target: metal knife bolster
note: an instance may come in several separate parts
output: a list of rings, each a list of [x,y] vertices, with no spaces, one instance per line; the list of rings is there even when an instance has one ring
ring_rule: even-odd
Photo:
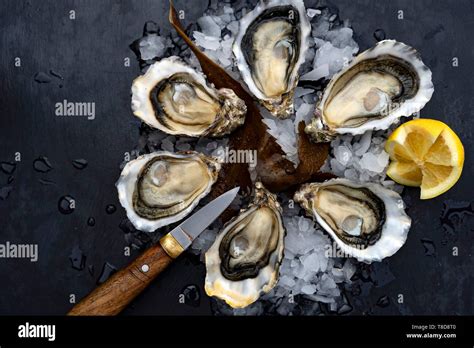
[[[159,242],[167,254],[174,259],[190,246],[195,239],[228,207],[239,191],[239,187],[237,187],[216,198],[186,220],[163,237],[161,238]]]
[[[160,245],[162,246],[165,251],[171,258],[175,259],[191,245],[193,238],[189,235],[179,226],[178,226],[159,240]]]
[[[240,187],[236,187],[219,196],[188,218],[177,227],[160,239],[160,243],[164,250],[171,258],[175,259],[190,246],[193,241],[225,210],[234,199],[239,191]]]

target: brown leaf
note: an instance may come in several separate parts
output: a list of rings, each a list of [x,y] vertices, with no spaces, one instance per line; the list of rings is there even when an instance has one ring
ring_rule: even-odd
[[[320,168],[324,163],[327,157],[329,149],[329,143],[320,143],[316,144],[310,141],[309,137],[304,131],[305,124],[302,120],[298,125],[298,148],[299,164],[296,169],[292,166],[288,171],[277,163],[272,163],[271,161],[259,162],[258,165],[263,165],[259,172],[263,181],[270,190],[277,192],[287,190],[296,185],[309,181],[323,181],[334,177],[332,174],[320,172]]]
[[[318,171],[328,155],[328,144],[312,144],[304,132],[304,122],[299,125],[299,151],[300,163],[296,170],[291,161],[285,158],[285,154],[274,138],[267,131],[267,127],[263,122],[259,109],[251,95],[221,67],[203,53],[186,34],[179,20],[175,8],[170,0],[169,21],[179,35],[187,44],[196,56],[204,73],[210,82],[214,84],[216,88],[230,88],[247,104],[247,114],[245,123],[230,135],[229,147],[234,150],[257,150],[257,175],[262,182],[270,191],[283,191],[293,186],[309,180],[318,180],[326,178]],[[237,186],[247,189],[251,188],[251,182],[247,164],[239,163],[225,163],[220,173],[220,177],[213,190],[212,197],[217,196],[231,188]]]

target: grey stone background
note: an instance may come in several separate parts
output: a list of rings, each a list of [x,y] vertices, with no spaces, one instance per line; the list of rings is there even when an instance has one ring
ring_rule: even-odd
[[[26,260],[0,259],[0,315],[41,314],[62,315],[70,309],[69,295],[84,296],[95,287],[105,261],[120,269],[131,260],[122,254],[126,243],[119,225],[126,215],[119,205],[114,184],[119,175],[124,153],[134,148],[138,138],[138,125],[130,111],[130,88],[132,80],[140,73],[138,63],[128,45],[141,36],[144,23],[152,19],[166,32],[170,30],[167,20],[168,2],[163,0],[43,1],[1,0],[0,8],[0,161],[13,161],[15,152],[21,152],[21,158],[8,184],[10,175],[0,172],[0,186],[4,193],[12,188],[7,198],[0,200],[0,243],[39,243],[39,260],[35,264]],[[424,62],[432,69],[435,91],[432,100],[422,111],[421,116],[445,120],[457,133],[465,145],[466,161],[463,176],[457,185],[443,196],[424,202],[419,201],[417,189],[407,189],[404,195],[414,222],[406,246],[382,265],[375,266],[375,280],[362,284],[362,295],[350,297],[355,314],[473,314],[473,238],[472,197],[473,179],[472,153],[474,149],[472,133],[474,39],[474,2],[467,0],[436,1],[432,0],[339,0],[328,3],[339,8],[341,18],[350,18],[361,51],[375,44],[372,32],[382,27],[387,36],[412,45],[421,52]],[[209,299],[203,293],[204,268],[190,255],[177,261],[126,310],[125,314],[140,315],[211,314]],[[96,119],[55,117],[54,104],[65,99],[96,102]],[[177,9],[185,9],[187,25],[200,17],[207,6],[207,1],[182,1],[175,1]],[[200,305],[196,307],[178,303],[178,293],[190,283],[202,288]],[[64,195],[71,195],[77,202],[73,213],[65,215],[58,212],[58,199]],[[74,247],[79,247],[86,257],[84,270],[72,269],[69,257]],[[46,156],[54,169],[46,173],[34,171],[33,161],[40,156]],[[52,70],[60,74],[64,79],[52,77],[50,82],[41,84],[34,81],[35,74]],[[464,205],[469,212],[455,212],[441,219],[446,200],[449,206]],[[70,163],[78,158],[85,158],[89,165],[80,171]],[[381,296],[388,296],[390,303],[386,308],[375,305]],[[118,207],[112,215],[105,212],[109,203]],[[308,8],[329,2],[305,1]],[[459,57],[459,68],[452,67],[452,57]],[[88,217],[95,217],[95,227],[87,226]],[[76,10],[76,20],[69,20],[69,10]],[[21,57],[21,67],[14,67],[14,57]],[[398,294],[404,294],[404,304],[396,303]],[[459,257],[452,256],[453,246],[459,247]],[[404,20],[397,19],[398,10],[404,10]],[[131,66],[125,68],[123,61],[130,56]]]

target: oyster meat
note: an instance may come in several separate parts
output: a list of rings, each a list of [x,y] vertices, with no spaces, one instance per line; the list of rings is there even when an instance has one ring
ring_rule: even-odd
[[[132,110],[135,115],[151,127],[159,129],[169,134],[196,137],[204,136],[219,137],[229,133],[244,123],[247,110],[245,103],[232,90],[223,88],[218,90],[208,85],[204,76],[185,64],[180,58],[175,56],[160,60],[149,67],[146,73],[135,79],[132,86]]]
[[[298,71],[305,58],[311,26],[307,17],[305,8],[302,0],[262,0],[257,5],[254,10],[245,15],[240,21],[240,28],[233,45],[233,50],[237,64],[243,79],[254,96],[275,116],[282,118],[287,118],[292,114],[294,90],[299,78]]]
[[[404,210],[404,204],[399,194],[378,184],[370,183],[357,183],[344,179],[332,179],[323,183],[312,183],[303,185],[293,198],[305,209],[334,240],[343,252],[364,262],[380,261],[384,258],[392,255],[399,250],[406,240],[412,222]]]
[[[196,206],[202,198],[210,192],[212,185],[216,182],[220,166],[216,159],[191,151],[181,153],[157,152],[143,155],[131,161],[126,164],[116,185],[118,190],[120,203],[126,210],[128,218],[137,229],[147,232],[152,232],[161,227],[180,220],[190,213]]]
[[[315,117],[305,130],[315,142],[329,141],[338,134],[350,133],[354,135],[361,134],[369,130],[386,129],[403,116],[409,116],[421,110],[430,99],[434,90],[430,70],[422,61],[417,51],[413,48],[400,42],[392,40],[385,40],[379,42],[376,46],[360,54],[345,68],[333,77],[324,92],[315,112]]]
[[[285,229],[281,218],[281,208],[275,195],[266,190],[261,183],[256,183],[254,201],[250,206],[227,224],[205,255],[206,269],[205,291],[210,296],[215,296],[225,301],[233,308],[242,308],[256,301],[262,293],[267,293],[276,285],[279,273],[279,268],[283,258]]]

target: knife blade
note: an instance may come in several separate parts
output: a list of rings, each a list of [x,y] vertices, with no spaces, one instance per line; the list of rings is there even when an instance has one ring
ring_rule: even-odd
[[[240,188],[237,187],[226,192],[215,199],[202,208],[170,232],[169,235],[173,237],[184,252],[192,243],[195,238],[196,238],[226,209],[234,199]],[[165,244],[160,240],[161,245]]]
[[[165,269],[171,264],[173,260],[191,245],[192,241],[200,235],[231,203],[239,191],[238,186],[213,200],[160,239],[158,243],[149,248],[139,256],[128,266],[112,275],[109,279],[94,290],[71,309],[68,315],[115,315],[119,313],[139,294]]]

